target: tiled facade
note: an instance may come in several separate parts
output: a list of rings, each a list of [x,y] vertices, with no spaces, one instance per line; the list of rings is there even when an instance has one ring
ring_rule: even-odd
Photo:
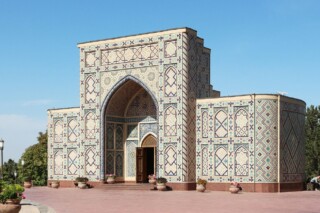
[[[174,188],[179,188],[179,184],[189,186],[180,188],[189,189],[199,177],[204,177],[211,183],[225,183],[235,180],[245,183],[279,183],[280,179],[289,182],[301,180],[304,165],[302,157],[303,151],[303,119],[305,107],[303,102],[276,95],[244,96],[224,98],[216,98],[220,94],[210,86],[210,50],[203,46],[203,39],[199,38],[196,31],[188,28],[183,28],[152,33],[84,43],[77,45],[80,49],[80,108],[48,110],[49,154],[49,179],[72,180],[78,176],[86,176],[93,182],[103,182],[107,173],[115,173],[120,181],[136,181],[136,148],[141,146],[143,141],[149,134],[157,138],[156,167],[156,174],[167,178]],[[290,146],[293,139],[294,147]]]
[[[211,183],[223,183],[233,181],[245,183],[299,183],[303,182],[304,174],[304,140],[303,136],[305,105],[301,101],[277,95],[245,95],[247,96],[226,97],[211,99],[197,100],[197,178],[207,178]],[[207,129],[210,130],[208,136],[202,132]],[[210,125],[204,128],[204,121]],[[202,162],[209,162],[208,165]]]

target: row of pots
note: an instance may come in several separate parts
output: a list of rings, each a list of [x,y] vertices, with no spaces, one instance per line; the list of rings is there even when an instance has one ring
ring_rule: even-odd
[[[154,185],[155,183],[157,188],[157,189],[161,191],[167,190],[166,189],[166,184],[164,183],[156,183],[156,180],[154,179],[149,179],[149,183]],[[196,189],[196,191],[200,192],[204,192],[206,189],[206,187],[202,184],[197,184]],[[238,187],[231,185],[229,189],[230,192],[233,193],[237,193],[241,190]]]
[[[77,185],[76,186],[81,189],[83,189],[87,188],[87,183],[85,182],[77,182]],[[56,188],[56,189],[60,187],[60,185],[59,181],[52,181],[50,185],[51,185],[52,188]]]
[[[156,184],[157,189],[160,191],[165,191],[166,189],[166,184],[164,183],[156,183],[156,179],[149,179],[149,183],[154,185]],[[229,189],[230,192],[233,193],[237,193],[241,190],[238,187],[231,185]],[[205,186],[201,184],[197,184],[196,189],[199,192],[203,192],[207,189],[206,188]],[[78,182],[77,185],[79,188],[84,189],[87,187],[87,183],[85,182]],[[51,187],[54,188],[58,188],[60,185],[58,181],[54,181],[52,182],[51,183]],[[107,179],[107,183],[110,184],[116,183],[115,182],[115,178],[109,177]],[[31,183],[30,182],[30,187],[24,187],[29,188],[31,187]]]

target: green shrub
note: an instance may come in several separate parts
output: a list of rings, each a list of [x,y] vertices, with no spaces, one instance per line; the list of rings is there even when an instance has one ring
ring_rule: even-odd
[[[24,192],[24,188],[21,185],[17,184],[11,184],[7,185],[5,184],[1,193],[0,194],[0,201],[1,203],[5,203],[8,199],[20,199],[21,201],[23,194],[22,196],[22,192]]]
[[[207,180],[201,179],[200,178],[197,180],[197,184],[200,184],[204,186],[205,187],[207,183]]]
[[[86,177],[77,177],[75,181],[78,182],[87,182],[90,180]]]
[[[163,177],[159,177],[156,181],[158,182],[156,183],[167,183],[167,179]]]

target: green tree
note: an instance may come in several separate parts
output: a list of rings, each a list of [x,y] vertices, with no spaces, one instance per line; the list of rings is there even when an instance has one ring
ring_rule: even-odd
[[[46,185],[47,183],[47,132],[43,133],[39,131],[39,136],[37,137],[38,143],[27,148],[23,154],[19,163],[19,169],[20,173],[19,178],[22,182],[24,178],[30,177],[32,179],[33,185]],[[24,161],[24,165],[22,165],[22,160]]]
[[[14,160],[10,159],[8,161],[3,164],[3,180],[8,183],[12,184],[15,183],[16,177],[14,176],[14,172],[18,173],[18,168],[17,164]]]
[[[307,178],[309,178],[315,176],[320,175],[320,106],[316,107],[312,105],[311,106],[307,108],[306,115],[305,133],[306,139],[306,172]]]

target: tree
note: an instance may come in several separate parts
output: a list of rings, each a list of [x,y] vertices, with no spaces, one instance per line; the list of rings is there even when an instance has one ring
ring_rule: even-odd
[[[16,179],[15,175],[14,177],[14,172],[18,172],[18,169],[17,164],[14,160],[10,159],[8,161],[4,163],[3,168],[3,180],[8,183],[12,184],[15,183]]]
[[[316,107],[312,105],[311,106],[307,108],[306,115],[305,133],[306,139],[306,172],[307,178],[308,178],[320,175],[320,106]]]
[[[39,131],[39,136],[37,137],[38,143],[27,148],[23,154],[20,161],[19,166],[20,174],[19,178],[22,180],[24,178],[30,177],[32,179],[33,185],[46,185],[47,183],[47,140],[48,140],[47,136],[47,132],[43,133]],[[24,165],[20,165],[22,160],[24,161]]]

